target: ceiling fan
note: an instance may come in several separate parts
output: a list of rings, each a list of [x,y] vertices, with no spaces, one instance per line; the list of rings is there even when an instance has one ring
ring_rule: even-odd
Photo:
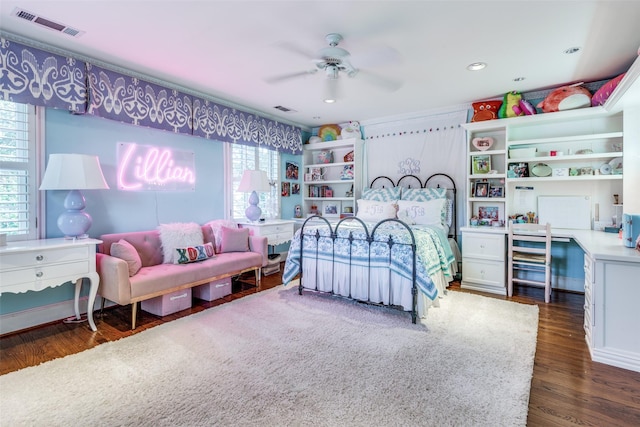
[[[359,78],[389,91],[396,91],[403,83],[399,80],[385,77],[375,74],[367,70],[355,67],[351,62],[351,53],[337,45],[344,39],[341,35],[336,33],[326,34],[325,39],[329,46],[321,49],[313,56],[296,46],[286,43],[281,44],[282,47],[301,55],[310,58],[315,67],[311,69],[266,78],[265,81],[273,84],[323,71],[325,75],[325,93],[324,98],[325,102],[334,102],[339,97],[338,90],[338,85],[341,74],[351,78]],[[361,64],[381,65],[391,64],[399,62],[399,56],[395,50],[387,49],[368,56],[363,55],[358,59]]]

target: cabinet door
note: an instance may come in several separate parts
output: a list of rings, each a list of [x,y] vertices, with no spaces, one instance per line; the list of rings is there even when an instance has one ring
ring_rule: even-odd
[[[462,269],[465,282],[488,285],[493,287],[504,288],[505,284],[505,267],[504,262],[489,261],[464,257]]]
[[[476,258],[504,262],[505,258],[505,234],[475,233],[464,233],[462,241],[462,253],[465,258]]]

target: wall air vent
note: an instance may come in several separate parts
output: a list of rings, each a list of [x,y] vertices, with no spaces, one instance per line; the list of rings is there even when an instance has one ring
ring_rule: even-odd
[[[275,106],[274,108],[279,110],[283,112],[295,112],[297,111],[283,106],[277,105],[279,106]]]
[[[39,25],[53,31],[60,32],[73,37],[79,37],[85,33],[85,32],[51,20],[38,15],[20,8],[15,8],[11,15]]]

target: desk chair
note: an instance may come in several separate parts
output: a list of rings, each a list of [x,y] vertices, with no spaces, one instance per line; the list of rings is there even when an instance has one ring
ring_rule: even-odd
[[[551,285],[551,228],[549,223],[545,224],[527,224],[510,222],[508,229],[508,296],[511,297],[513,293],[513,284],[516,283],[531,285],[543,286],[545,290],[545,302],[550,303]],[[521,278],[514,274],[518,271],[523,272],[544,273],[544,281],[533,280],[528,278]],[[544,243],[544,247],[529,247],[513,244],[517,242],[540,242]]]

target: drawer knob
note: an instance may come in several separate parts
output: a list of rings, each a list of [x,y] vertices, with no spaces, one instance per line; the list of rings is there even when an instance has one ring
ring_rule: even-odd
[[[42,255],[37,255],[36,257],[36,261],[42,261],[44,258],[44,256]]]
[[[43,272],[37,272],[36,275],[36,277],[41,278],[43,276]]]

